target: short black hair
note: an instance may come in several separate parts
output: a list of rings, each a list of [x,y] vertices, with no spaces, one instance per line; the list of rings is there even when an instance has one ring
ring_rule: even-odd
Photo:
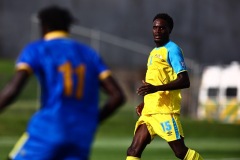
[[[43,9],[38,13],[38,17],[42,26],[47,26],[50,31],[57,30],[63,30],[68,31],[70,27],[71,24],[73,23],[74,19],[70,12],[67,9],[59,7],[59,6],[54,5]]]
[[[162,19],[166,21],[167,21],[168,25],[169,25],[170,31],[171,32],[174,26],[174,23],[172,17],[170,16],[166,13],[159,13],[153,18],[153,22],[157,19]]]

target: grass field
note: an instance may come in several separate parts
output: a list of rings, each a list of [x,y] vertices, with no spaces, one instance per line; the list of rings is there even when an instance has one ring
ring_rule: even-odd
[[[240,160],[240,125],[221,124],[217,122],[198,121],[187,117],[182,117],[183,127],[185,134],[185,141],[188,147],[195,149],[203,156],[205,160]],[[126,151],[131,142],[134,127],[137,116],[135,115],[134,106],[128,103],[124,106],[113,116],[101,126],[100,126],[92,149],[91,160],[124,160],[126,157]],[[37,97],[36,81],[33,78],[19,98],[13,105],[0,115],[0,160],[4,160],[14,144],[25,130],[28,121],[31,115],[36,111],[38,106]],[[143,160],[174,160],[176,159],[166,142],[159,138],[156,138],[145,150],[142,157]],[[0,60],[0,86],[2,86],[9,78],[13,70],[12,63],[7,61],[1,62]],[[7,67],[8,73],[6,70]]]
[[[206,160],[240,160],[240,130],[238,125],[220,124],[216,122],[212,123],[204,121],[198,121],[187,118],[182,118],[183,125],[186,137],[185,141],[188,146],[199,151]],[[91,160],[121,160],[125,159],[126,151],[131,141],[134,127],[137,117],[134,112],[133,107],[126,105],[100,127],[96,137],[91,156]],[[26,127],[27,122],[31,114],[36,110],[37,102],[35,99],[30,101],[19,101],[14,104],[8,109],[0,115],[0,160],[4,160],[4,159]],[[176,159],[165,141],[159,138],[155,138],[153,142],[147,147],[143,155],[142,159],[161,160],[174,160]]]

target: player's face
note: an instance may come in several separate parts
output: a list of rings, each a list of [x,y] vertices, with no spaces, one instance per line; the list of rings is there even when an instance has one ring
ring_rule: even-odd
[[[166,21],[162,19],[156,19],[153,23],[153,34],[154,40],[157,46],[158,47],[163,45],[167,42],[169,41],[170,30]]]

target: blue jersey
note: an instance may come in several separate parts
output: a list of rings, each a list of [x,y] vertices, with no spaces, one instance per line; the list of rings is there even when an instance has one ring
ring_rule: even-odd
[[[105,78],[111,73],[100,57],[94,50],[87,46],[68,38],[64,32],[51,32],[46,35],[44,39],[34,42],[26,46],[20,55],[16,63],[16,66],[18,70],[24,69],[34,73],[39,81],[41,89],[41,105],[39,111],[32,117],[27,131],[29,135],[38,136],[47,141],[63,142],[67,140],[69,142],[77,142],[79,138],[84,138],[86,142],[85,146],[89,146],[91,142],[98,124],[98,116],[99,88],[100,80]]]

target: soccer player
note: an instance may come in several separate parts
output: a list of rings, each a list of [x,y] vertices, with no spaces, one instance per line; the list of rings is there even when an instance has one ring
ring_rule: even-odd
[[[88,160],[91,147],[98,125],[115,112],[125,101],[125,97],[120,87],[111,74],[109,69],[94,50],[88,46],[74,40],[69,37],[69,30],[70,26],[73,22],[73,17],[67,9],[56,6],[52,6],[42,9],[38,14],[43,38],[29,44],[24,48],[16,62],[16,72],[12,79],[3,89],[0,94],[0,109],[1,111],[13,101],[17,97],[29,78],[32,74],[36,75],[39,81],[41,89],[41,106],[38,112],[34,114],[30,121],[26,131],[10,154],[8,158],[15,160]],[[106,92],[108,98],[101,110],[98,108],[100,86]]]
[[[136,111],[140,117],[136,123],[134,136],[131,144],[127,151],[127,160],[140,160],[142,153],[145,148],[154,138],[157,135],[167,141],[177,158],[187,160],[202,160],[202,159],[198,152],[185,146],[183,132],[180,120],[181,97],[180,90],[190,86],[190,82],[186,66],[184,62],[182,51],[177,44],[170,40],[170,35],[174,26],[173,19],[168,14],[160,13],[153,18],[153,28],[152,30],[154,39],[156,46],[151,52],[148,59],[146,76],[141,87],[137,89],[137,94],[144,96],[144,102],[137,106]]]

